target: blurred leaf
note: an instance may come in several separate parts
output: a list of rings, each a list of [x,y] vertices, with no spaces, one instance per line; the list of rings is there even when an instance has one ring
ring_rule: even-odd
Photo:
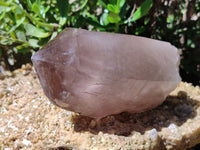
[[[7,12],[7,14],[6,14],[9,18],[10,19],[13,21],[15,21],[15,17],[12,12]]]
[[[117,0],[117,4],[118,8],[122,8],[124,5],[126,1],[127,0]]]
[[[142,4],[136,11],[133,15],[130,20],[127,20],[123,23],[133,22],[137,20],[146,15],[153,5],[153,4],[152,0],[144,0],[146,1],[142,3]]]
[[[44,13],[45,15],[50,8],[50,6],[47,6],[44,11]]]
[[[0,1],[0,5],[3,6],[9,6],[11,2],[12,1],[4,2]]]
[[[0,21],[5,17],[6,11],[4,11],[0,16]]]
[[[2,55],[2,49],[0,49],[0,58]]]
[[[121,19],[119,15],[114,13],[109,13],[108,15],[108,19],[110,23],[118,23]]]
[[[40,38],[45,38],[51,35],[50,34],[50,33],[45,32],[42,30],[38,28],[37,28],[34,26],[30,24],[25,24],[24,27],[26,31],[27,32],[32,36]]]
[[[79,10],[83,9],[86,5],[88,1],[89,0],[84,0],[83,4],[81,5]]]
[[[19,31],[17,31],[16,34],[17,38],[23,41],[26,41],[26,37],[24,33],[25,32]]]
[[[27,0],[28,7],[31,11],[32,8],[32,4],[30,0]]]
[[[45,15],[48,10],[49,10],[49,6],[45,9],[43,5],[41,4],[40,0],[36,0],[35,4],[34,2],[32,6],[32,11],[33,11],[39,16],[42,18],[45,18]]]
[[[34,39],[29,39],[29,41],[28,41],[30,45],[30,46],[35,47],[39,47],[38,42],[38,40]]]
[[[147,25],[149,21],[149,18],[146,18],[144,21],[144,25]]]
[[[121,18],[122,20],[125,16],[126,18],[127,8],[127,4],[125,2],[124,5],[120,8],[120,12],[119,15]]]
[[[98,23],[99,23],[98,19],[93,15],[88,12],[86,14],[87,17],[92,19],[94,21]]]
[[[3,37],[0,42],[1,44],[5,45],[9,45],[13,43],[13,39],[8,39],[10,38]]]
[[[173,14],[169,14],[167,18],[167,23],[172,23],[174,20],[174,15]]]
[[[109,24],[108,15],[108,13],[104,12],[102,16],[100,18],[100,23],[101,25],[105,25],[105,26]]]
[[[135,35],[137,35],[141,34],[145,31],[145,27],[143,26],[136,28],[135,31]]]
[[[19,17],[24,16],[23,12],[20,10],[22,9],[16,8],[15,7],[14,13],[15,11],[15,15],[16,17],[21,16]]]
[[[41,3],[41,0],[34,0],[36,4],[37,3],[40,7]]]
[[[51,36],[50,40],[54,39],[57,35],[58,33],[57,32],[53,32]]]
[[[110,12],[118,14],[119,12],[119,10],[116,5],[109,4],[108,3],[107,8]]]
[[[81,6],[77,7],[77,5],[74,5],[73,8],[75,9],[72,9],[72,13],[73,11],[74,13],[80,11],[81,10],[87,5],[88,1],[89,0],[85,0],[81,3],[80,1],[79,4]],[[77,4],[77,3],[76,2],[76,4]]]
[[[15,40],[16,40],[16,37],[14,32],[10,32],[10,36]]]
[[[59,24],[60,25],[62,26],[66,23],[67,19],[66,17],[60,17]]]
[[[107,8],[107,5],[102,1],[104,0],[98,0],[99,4],[105,9]]]
[[[16,25],[12,27],[8,33],[8,34],[13,31],[15,30],[24,22],[25,18],[26,17],[23,17],[16,21],[18,23]]]
[[[40,14],[40,8],[37,3],[35,3],[32,5],[32,9],[36,14]]]

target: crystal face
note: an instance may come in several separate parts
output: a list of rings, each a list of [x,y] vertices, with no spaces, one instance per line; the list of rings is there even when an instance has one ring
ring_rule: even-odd
[[[58,36],[39,51],[32,56],[32,61],[38,75],[41,84],[45,94],[54,104],[65,109],[79,113],[83,115],[95,118],[101,118],[111,114],[115,114],[126,111],[133,113],[140,112],[156,107],[163,102],[168,94],[178,85],[181,80],[178,71],[178,66],[179,56],[176,48],[169,43],[137,36],[99,32],[93,32],[81,29],[68,28],[61,32]]]

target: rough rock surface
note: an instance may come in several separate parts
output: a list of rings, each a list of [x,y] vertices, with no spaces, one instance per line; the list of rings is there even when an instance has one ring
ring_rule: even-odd
[[[0,149],[4,150],[21,149],[25,150],[46,149],[52,150],[59,149],[75,149],[80,150],[103,149],[139,149],[162,150],[160,149],[175,150],[182,150],[191,147],[200,142],[200,87],[194,87],[188,83],[181,82],[177,88],[172,92],[164,103],[156,108],[143,113],[136,114],[124,113],[108,116],[97,121],[91,118],[82,116],[62,109],[54,105],[52,105],[43,93],[38,80],[36,74],[30,65],[26,65],[21,69],[14,72],[3,80],[0,80]]]
[[[49,99],[55,104],[65,109],[80,113],[80,114],[98,119],[113,114],[117,114],[126,111],[133,113],[143,112],[161,104],[169,93],[174,90],[181,80],[178,71],[178,66],[179,56],[176,48],[167,42],[136,36],[130,35],[99,32],[95,32],[79,29],[67,28],[53,40],[49,42],[46,46],[32,56],[33,64],[38,74],[44,92]]]

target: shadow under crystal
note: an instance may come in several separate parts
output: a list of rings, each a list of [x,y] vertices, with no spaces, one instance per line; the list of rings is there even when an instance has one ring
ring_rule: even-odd
[[[185,92],[183,91],[179,91],[178,96],[168,96],[162,105],[159,106],[151,110],[145,112],[134,114],[130,114],[132,113],[125,112],[115,115],[111,115],[103,118],[99,120],[98,121],[89,117],[84,116],[80,115],[73,116],[72,121],[74,124],[74,130],[77,132],[83,132],[88,131],[94,134],[98,134],[100,132],[124,136],[129,136],[133,134],[135,133],[133,132],[139,132],[142,134],[146,133],[145,132],[145,131],[150,130],[154,128],[158,131],[162,131],[160,130],[164,127],[168,127],[171,124],[176,124],[174,125],[180,126],[190,118],[194,118],[195,117],[197,113],[196,114],[195,108],[199,102],[199,101],[189,98]]]

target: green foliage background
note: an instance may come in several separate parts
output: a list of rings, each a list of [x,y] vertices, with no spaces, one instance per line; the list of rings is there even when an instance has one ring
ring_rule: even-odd
[[[141,1],[137,0],[0,0],[0,57],[1,65],[4,65],[8,69],[13,70],[25,63],[30,62],[30,58],[33,53],[38,50],[65,28],[67,27],[84,28],[89,30],[121,33],[137,35],[148,37],[161,40],[168,41],[174,45],[182,51],[181,58],[180,72],[184,81],[192,82],[194,84],[200,84],[200,0],[193,0],[189,1],[185,0],[180,1],[168,0],[145,0]]]

